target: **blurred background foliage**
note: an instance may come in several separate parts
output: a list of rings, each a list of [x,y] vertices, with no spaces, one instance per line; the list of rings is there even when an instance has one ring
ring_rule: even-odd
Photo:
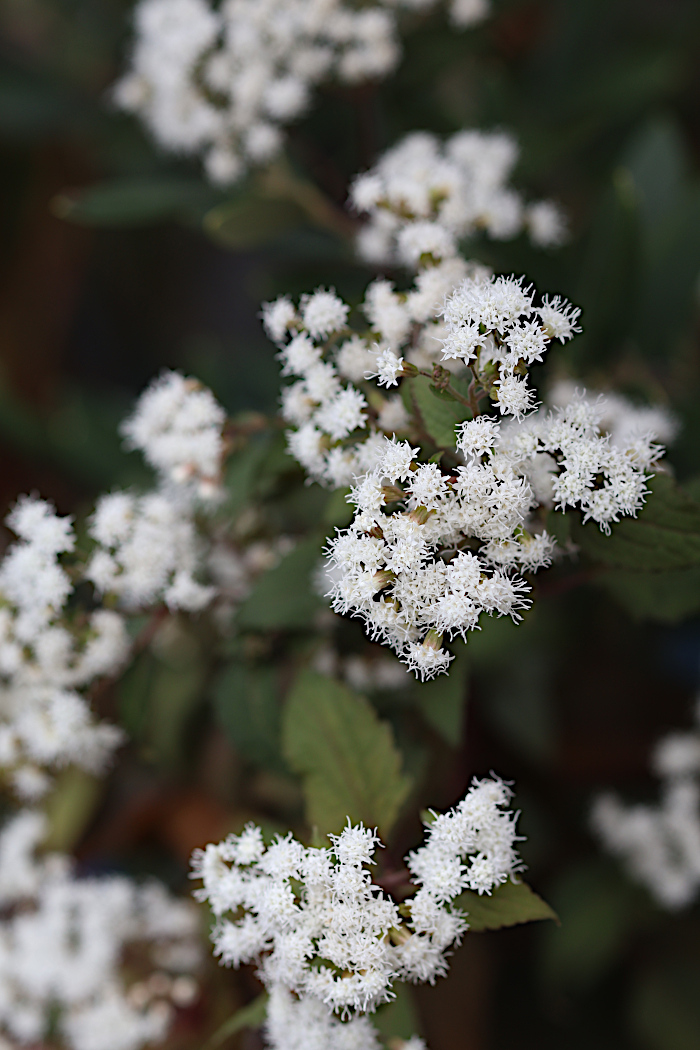
[[[473,32],[455,34],[439,16],[405,18],[405,57],[396,75],[380,85],[323,88],[310,115],[291,130],[285,162],[226,193],[204,184],[197,164],[157,152],[137,123],[111,109],[107,96],[129,46],[129,5],[118,0],[0,0],[0,168],[0,431],[3,507],[22,491],[39,490],[65,512],[82,513],[100,490],[145,480],[137,458],[121,451],[116,427],[134,397],[162,366],[184,369],[209,384],[230,413],[273,413],[278,389],[277,365],[257,319],[260,300],[330,284],[356,303],[371,274],[354,261],[344,203],[349,179],[407,131],[423,128],[446,134],[466,126],[511,129],[522,144],[518,180],[530,193],[560,199],[570,215],[571,242],[559,252],[536,252],[526,242],[474,244],[469,251],[498,270],[528,274],[540,287],[567,295],[583,308],[584,334],[558,356],[562,366],[591,385],[670,405],[683,423],[668,459],[692,496],[700,469],[700,7],[695,0],[496,0],[494,16]],[[669,917],[602,855],[586,829],[591,796],[613,784],[628,797],[653,797],[656,788],[647,773],[650,744],[667,728],[687,726],[700,668],[700,570],[665,564],[647,581],[625,576],[624,557],[606,575],[588,572],[584,551],[580,572],[556,569],[540,579],[538,602],[521,627],[492,621],[461,650],[449,680],[371,695],[376,709],[393,724],[409,775],[432,806],[451,805],[474,775],[494,770],[516,780],[529,881],[557,908],[562,925],[542,924],[470,937],[454,958],[452,980],[420,991],[415,1000],[431,1050],[589,1049],[696,1050],[700,1043],[700,912]],[[320,631],[339,632],[345,654],[363,645],[356,623],[330,627],[306,582],[324,533],[342,521],[343,503],[302,482],[277,433],[251,426],[230,466],[231,513],[253,502],[261,530],[307,538],[259,583],[238,614],[239,633],[215,668],[206,662],[203,626],[172,618],[155,633],[148,623],[142,653],[116,690],[98,698],[105,714],[120,718],[134,740],[106,785],[67,775],[53,806],[55,844],[75,849],[85,867],[154,871],[182,888],[189,851],[255,815],[272,831],[301,819],[301,794],[285,760],[279,699],[288,667],[308,655]],[[209,999],[173,1042],[191,1045],[254,993],[248,979],[221,973],[210,978]],[[398,822],[396,853],[416,840],[417,824]]]

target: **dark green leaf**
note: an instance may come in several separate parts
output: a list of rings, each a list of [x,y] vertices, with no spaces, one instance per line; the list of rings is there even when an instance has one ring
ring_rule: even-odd
[[[375,1026],[383,1038],[384,1042],[391,1046],[393,1040],[408,1040],[420,1030],[420,1024],[413,998],[411,987],[404,983],[397,982],[394,986],[396,997],[390,1002],[379,1007],[372,1019]]]
[[[700,1043],[700,1004],[697,993],[700,982],[700,970],[695,960],[669,960],[665,966],[656,965],[642,976],[633,991],[630,1012],[631,1025],[639,1040],[639,1045],[655,1050],[696,1050]]]
[[[679,569],[700,565],[700,506],[685,493],[666,474],[653,477],[649,485],[651,492],[645,505],[636,519],[626,518],[612,526],[611,535],[606,537],[593,521],[584,526],[577,524],[572,531],[573,538],[591,560],[618,568],[640,572],[654,572]]]
[[[315,615],[321,605],[321,599],[313,589],[313,573],[322,557],[322,542],[318,539],[312,539],[300,543],[275,566],[259,578],[252,592],[240,608],[237,619],[240,628],[256,630],[297,629],[311,626]]]
[[[490,895],[467,891],[458,897],[454,904],[467,913],[470,932],[481,932],[487,930],[493,930],[539,920],[550,919],[559,922],[555,911],[525,883],[508,881],[495,889]]]
[[[234,1034],[245,1028],[258,1028],[265,1022],[267,1007],[268,995],[264,992],[246,1006],[239,1010],[220,1027],[209,1040],[208,1046],[214,1048],[218,1047]]]
[[[623,606],[633,619],[648,620],[665,623],[676,623],[700,611],[700,565],[690,568],[654,573],[631,572],[616,570],[600,574],[594,582],[609,593]]]
[[[407,381],[414,406],[422,421],[424,428],[437,445],[446,448],[454,448],[456,440],[455,435],[456,424],[472,417],[468,408],[453,400],[444,401],[435,396],[430,380],[423,376],[418,376]]]
[[[299,227],[304,221],[304,215],[300,208],[288,201],[256,196],[251,194],[242,199],[237,199],[217,206],[208,212],[204,219],[205,230],[213,239],[229,249],[243,250],[263,244],[282,234]]]
[[[220,721],[241,757],[274,768],[281,768],[279,743],[280,729],[280,713],[277,695],[276,673],[273,667],[254,667],[233,663],[226,668],[217,683],[214,692],[215,708]]]
[[[155,176],[151,178],[120,178],[97,184],[85,190],[59,195],[52,201],[52,211],[59,217],[82,225],[109,227],[136,226],[176,216],[202,203],[212,192],[199,181],[175,177]]]
[[[303,776],[307,807],[307,820],[323,834],[340,832],[348,817],[354,822],[363,821],[367,827],[378,827],[383,837],[388,835],[410,788],[410,781],[401,773],[401,756],[394,742],[390,727],[379,720],[369,702],[337,681],[311,672],[303,672],[297,680],[287,701],[283,721],[283,746],[291,768]]]
[[[455,747],[461,742],[468,688],[469,662],[465,646],[460,646],[447,675],[442,675],[429,682],[416,684],[416,701],[426,722],[441,735],[450,746]]]
[[[562,875],[551,891],[550,896],[561,922],[560,928],[548,928],[545,933],[543,962],[545,974],[550,981],[563,985],[583,987],[601,978],[622,955],[633,930],[646,921],[652,913],[647,894],[631,883],[614,867],[603,862],[584,864],[578,862]]]

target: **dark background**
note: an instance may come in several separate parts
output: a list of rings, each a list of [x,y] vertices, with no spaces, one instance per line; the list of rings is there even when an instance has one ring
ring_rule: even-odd
[[[0,502],[5,508],[19,492],[38,490],[71,514],[85,511],[96,493],[143,477],[137,458],[121,452],[116,428],[134,397],[162,366],[184,369],[209,384],[229,411],[275,411],[278,369],[257,317],[261,299],[329,284],[356,302],[370,274],[354,262],[350,243],[292,208],[263,223],[255,176],[227,195],[204,185],[197,164],[158,153],[134,121],[112,111],[106,96],[128,53],[129,6],[112,0],[2,0],[0,92]],[[423,127],[444,134],[467,126],[510,129],[523,149],[515,183],[530,194],[560,200],[570,216],[571,241],[558,252],[537,252],[522,242],[470,245],[469,252],[505,272],[526,272],[542,289],[565,294],[582,307],[585,333],[558,356],[575,375],[600,388],[610,384],[636,398],[671,405],[683,424],[668,458],[682,482],[700,475],[700,173],[700,5],[690,0],[554,0],[548,3],[496,3],[493,16],[476,30],[455,34],[439,14],[405,18],[405,61],[387,82],[351,90],[330,85],[319,91],[313,112],[289,133],[288,162],[341,210],[350,178],[405,132]],[[452,803],[472,775],[494,769],[516,780],[530,881],[557,907],[563,923],[473,936],[455,958],[452,979],[417,996],[432,1050],[589,1050],[695,1050],[700,1044],[700,925],[696,908],[676,917],[663,913],[598,848],[587,831],[587,812],[596,791],[613,785],[628,798],[654,798],[658,788],[647,774],[650,744],[667,728],[688,726],[700,667],[700,593],[679,616],[660,612],[655,622],[641,622],[600,588],[575,582],[543,590],[537,611],[516,633],[500,627],[474,643],[466,736],[460,750],[439,756],[430,780],[437,803]],[[219,834],[225,815],[213,780],[177,784],[157,770],[140,770],[108,821],[81,844],[82,856],[138,870],[144,855],[168,855],[177,883],[191,847]],[[224,207],[235,217],[212,233],[212,209]],[[182,1038],[198,1041],[208,1022],[200,1016]],[[232,775],[224,755],[219,776]]]

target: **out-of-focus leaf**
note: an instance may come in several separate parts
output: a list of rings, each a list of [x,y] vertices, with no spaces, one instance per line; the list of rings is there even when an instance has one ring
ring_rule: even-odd
[[[321,835],[340,832],[349,817],[355,823],[362,820],[367,827],[378,827],[383,838],[388,835],[410,788],[410,780],[401,773],[401,756],[394,742],[390,727],[379,720],[374,710],[365,698],[356,694],[338,681],[310,672],[303,672],[297,680],[287,701],[283,719],[283,747],[291,768],[303,777],[308,821]]]
[[[674,624],[700,611],[700,565],[690,568],[654,573],[628,572],[615,570],[600,574],[595,581],[597,585],[603,588],[619,602],[633,619],[644,620]]]
[[[258,630],[293,629],[309,627],[321,604],[321,600],[314,591],[312,576],[321,558],[322,545],[320,539],[312,539],[300,543],[274,567],[260,577],[251,593],[239,610],[237,619],[240,628]]]
[[[219,719],[241,757],[272,768],[281,768],[281,762],[279,745],[280,729],[280,714],[277,692],[276,674],[273,667],[251,667],[234,663],[226,668],[217,683],[214,692],[215,706]]]
[[[637,518],[626,518],[613,525],[610,537],[603,534],[594,522],[583,526],[576,524],[572,530],[574,540],[591,559],[617,568],[646,572],[680,569],[700,565],[700,506],[685,493],[666,475],[659,474],[649,482],[651,492]]]
[[[186,730],[196,707],[203,699],[206,671],[196,640],[190,635],[179,629],[175,622],[168,621],[150,648],[141,654],[123,677],[118,686],[118,695],[121,720],[128,733],[138,741],[152,760],[165,767],[177,766],[184,757],[187,742]],[[162,640],[164,631],[170,631],[167,647]]]
[[[467,696],[469,665],[466,647],[460,646],[447,675],[442,675],[429,682],[416,684],[416,702],[424,719],[450,746],[455,747],[461,742]]]
[[[543,945],[543,972],[547,982],[572,987],[585,987],[600,979],[621,956],[634,929],[645,924],[649,919],[651,908],[645,894],[627,880],[618,871],[604,863],[595,862],[587,864],[578,863],[562,876],[549,894],[561,922],[560,928],[548,928]]]
[[[221,1026],[211,1037],[208,1042],[207,1047],[212,1049],[220,1046],[230,1037],[245,1028],[256,1028],[261,1026],[266,1018],[268,997],[267,993],[263,993],[246,1006],[239,1010]]]
[[[352,520],[354,507],[346,500],[349,493],[349,488],[341,488],[334,491],[329,498],[326,507],[324,514],[324,524],[341,528],[347,527]]]
[[[494,930],[539,920],[550,919],[558,922],[558,916],[551,906],[538,895],[524,882],[513,882],[509,880],[496,888],[490,895],[467,891],[461,894],[455,901],[455,905],[467,913],[470,932],[481,932],[487,930]]]
[[[651,1050],[696,1050],[700,1043],[700,1003],[697,992],[700,985],[700,966],[689,960],[677,960],[661,968],[658,964],[645,973],[634,988],[630,1005],[630,1021],[640,1045]]]
[[[553,755],[556,742],[556,732],[552,714],[551,687],[552,669],[551,648],[538,647],[530,638],[530,645],[521,646],[516,659],[506,660],[498,666],[489,668],[490,696],[484,714],[499,735],[520,752],[535,761],[544,762]]]
[[[46,807],[49,829],[43,844],[46,849],[69,853],[75,848],[94,814],[103,794],[103,782],[98,778],[76,767],[70,767],[57,775],[56,782],[47,798]]]
[[[408,381],[408,390],[414,406],[421,418],[425,429],[439,447],[455,448],[455,424],[471,418],[471,414],[468,408],[455,401],[447,401],[437,397],[431,388],[431,381],[425,376],[417,376]]]
[[[420,1024],[410,985],[398,981],[394,986],[395,997],[391,1002],[381,1005],[372,1018],[373,1024],[388,1045],[392,1045],[391,1041],[401,1039],[407,1040],[420,1031]]]
[[[621,166],[615,171],[612,184],[601,200],[587,243],[574,301],[583,305],[583,334],[578,336],[572,352],[589,362],[592,352],[600,355],[625,337],[630,321],[639,269],[639,226],[636,191],[628,170]]]
[[[225,512],[233,514],[238,513],[249,501],[258,481],[261,469],[268,452],[271,439],[271,434],[265,434],[252,441],[243,449],[230,457],[226,469],[225,490],[227,494]]]
[[[154,176],[149,178],[119,178],[100,183],[83,190],[67,191],[54,198],[51,205],[54,214],[63,219],[83,225],[103,227],[137,226],[181,215],[193,208],[202,205],[212,192],[206,185],[199,181],[173,176]]]
[[[250,195],[218,205],[210,210],[204,217],[204,229],[212,239],[229,249],[244,250],[261,245],[300,226],[304,221],[304,215],[300,208],[289,201]]]

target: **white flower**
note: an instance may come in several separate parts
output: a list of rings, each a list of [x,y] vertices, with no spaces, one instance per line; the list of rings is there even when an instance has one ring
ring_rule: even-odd
[[[512,375],[505,375],[494,383],[497,388],[497,401],[500,413],[504,415],[511,415],[519,419],[532,410],[535,406],[536,393],[528,387],[526,381]]]
[[[210,391],[192,379],[188,379],[176,372],[163,372],[138,399],[133,413],[121,426],[129,447],[141,450],[148,463],[158,471],[164,483],[173,485],[184,494],[192,489],[195,497],[209,499],[217,492],[223,453],[223,428],[225,413]]]
[[[557,247],[566,242],[568,234],[566,219],[558,205],[552,201],[540,201],[528,206],[526,210],[526,221],[532,241],[537,247]]]
[[[376,359],[375,371],[365,373],[365,378],[377,378],[378,385],[388,387],[397,385],[399,377],[403,368],[403,358],[398,356],[391,349],[387,348],[377,352]]]
[[[620,858],[633,878],[645,885],[663,907],[674,910],[686,907],[694,901],[700,891],[700,735],[696,710],[696,724],[690,732],[672,732],[657,743],[652,756],[652,769],[662,779],[659,803],[627,805],[613,794],[603,794],[595,801],[591,815],[592,826],[607,850]]]
[[[327,290],[319,288],[313,294],[302,297],[300,309],[302,321],[312,338],[317,339],[325,339],[333,332],[342,330],[345,326],[349,308],[335,293],[334,289]]]
[[[272,302],[262,303],[262,317],[264,328],[271,340],[279,345],[283,343],[289,331],[297,321],[296,311],[290,299],[285,295]]]

